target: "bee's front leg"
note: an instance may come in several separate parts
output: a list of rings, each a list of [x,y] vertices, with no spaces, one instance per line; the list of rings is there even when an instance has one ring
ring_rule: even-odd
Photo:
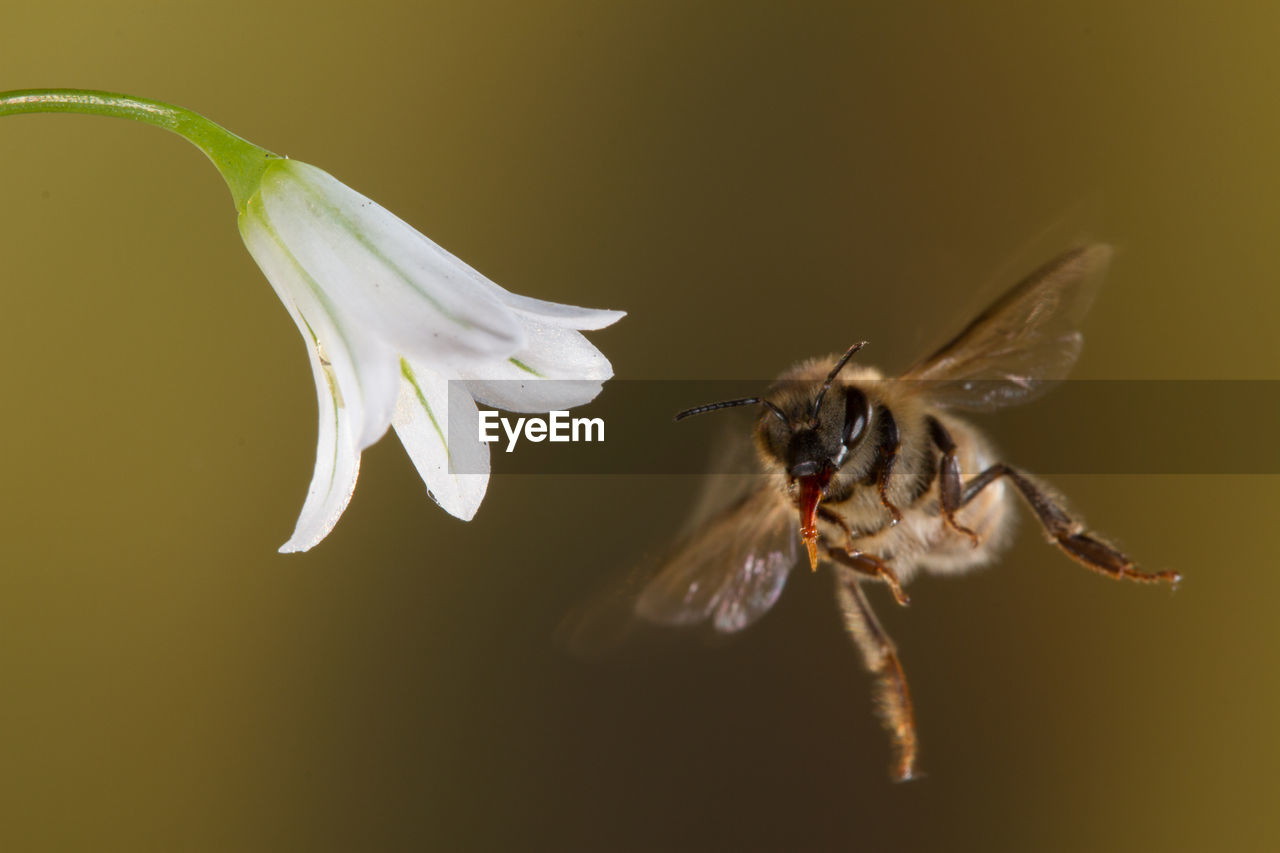
[[[872,472],[881,504],[891,515],[891,525],[897,525],[902,520],[902,511],[889,500],[888,489],[890,481],[901,447],[900,435],[895,418],[887,407],[882,405],[877,408],[876,417],[880,424],[881,434],[878,457]]]
[[[861,574],[881,580],[888,586],[896,602],[901,606],[906,606],[911,602],[892,567],[878,557],[860,551],[851,546],[847,548],[828,547],[827,552],[831,559]]]
[[[931,438],[935,445],[942,453],[938,463],[939,493],[939,510],[946,524],[956,532],[969,538],[976,549],[980,543],[978,535],[972,530],[960,524],[954,515],[968,500],[963,496],[957,452],[957,447],[951,435],[936,418],[929,418],[928,422]]]
[[[886,583],[898,604],[906,607],[910,602],[909,596],[905,593],[895,572],[889,564],[880,558],[864,552],[856,546],[856,540],[864,537],[854,532],[845,519],[837,513],[820,508],[818,515],[840,527],[845,536],[844,547],[828,545],[826,549],[828,557],[862,574],[881,580]]]
[[[836,567],[836,592],[846,629],[862,654],[866,666],[876,677],[878,706],[885,724],[893,740],[895,755],[893,774],[896,781],[905,781],[914,778],[916,757],[918,748],[913,709],[905,676],[894,645],[878,621],[861,589],[858,577],[852,570]]]

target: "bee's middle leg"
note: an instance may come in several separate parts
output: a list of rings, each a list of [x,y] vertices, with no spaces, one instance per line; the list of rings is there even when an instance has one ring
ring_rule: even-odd
[[[862,654],[866,666],[875,676],[877,683],[877,697],[880,713],[893,740],[895,755],[893,774],[896,781],[905,781],[914,778],[918,747],[913,708],[903,669],[893,643],[876,618],[853,572],[837,568],[836,574],[836,591],[847,631]]]

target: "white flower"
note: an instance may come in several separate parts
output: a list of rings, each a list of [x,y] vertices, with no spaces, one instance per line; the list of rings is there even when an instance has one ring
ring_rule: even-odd
[[[449,435],[449,423],[476,423],[476,401],[513,411],[536,412],[570,408],[592,400],[612,373],[610,362],[577,330],[600,329],[623,317],[623,312],[585,309],[527,298],[505,291],[380,206],[316,168],[294,160],[272,160],[238,220],[243,240],[301,331],[310,356],[320,412],[317,460],[309,491],[293,535],[280,551],[309,550],[329,533],[348,504],[356,483],[361,451],[378,440],[392,423],[431,495],[446,511],[466,521],[473,517],[486,491],[489,470],[488,449],[473,429]]]

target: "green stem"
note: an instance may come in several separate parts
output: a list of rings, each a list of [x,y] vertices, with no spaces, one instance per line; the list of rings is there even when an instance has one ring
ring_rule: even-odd
[[[256,191],[268,162],[278,156],[242,139],[207,119],[187,109],[166,103],[114,93],[75,89],[45,89],[0,92],[0,116],[33,113],[74,113],[122,118],[149,124],[177,133],[201,149],[218,169],[231,191],[237,210],[242,213],[248,200]]]

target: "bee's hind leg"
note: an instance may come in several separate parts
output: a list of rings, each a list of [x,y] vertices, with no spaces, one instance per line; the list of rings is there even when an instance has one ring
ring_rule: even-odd
[[[940,491],[943,514],[962,508],[986,487],[1002,476],[1011,482],[1026,501],[1053,542],[1070,557],[1085,566],[1109,577],[1145,583],[1167,582],[1176,586],[1181,580],[1180,574],[1174,571],[1144,572],[1136,570],[1132,561],[1117,549],[1085,533],[1083,524],[1069,516],[1048,491],[1018,470],[998,462],[972,478],[959,493],[958,502],[952,507],[946,506],[946,495],[958,491],[958,471],[954,490],[949,490],[944,483]]]
[[[836,567],[836,593],[846,629],[861,653],[867,668],[876,678],[876,696],[880,714],[892,738],[895,756],[892,772],[895,781],[905,781],[916,777],[915,765],[918,748],[913,709],[905,676],[894,645],[875,616],[860,586],[860,581],[853,569]]]

